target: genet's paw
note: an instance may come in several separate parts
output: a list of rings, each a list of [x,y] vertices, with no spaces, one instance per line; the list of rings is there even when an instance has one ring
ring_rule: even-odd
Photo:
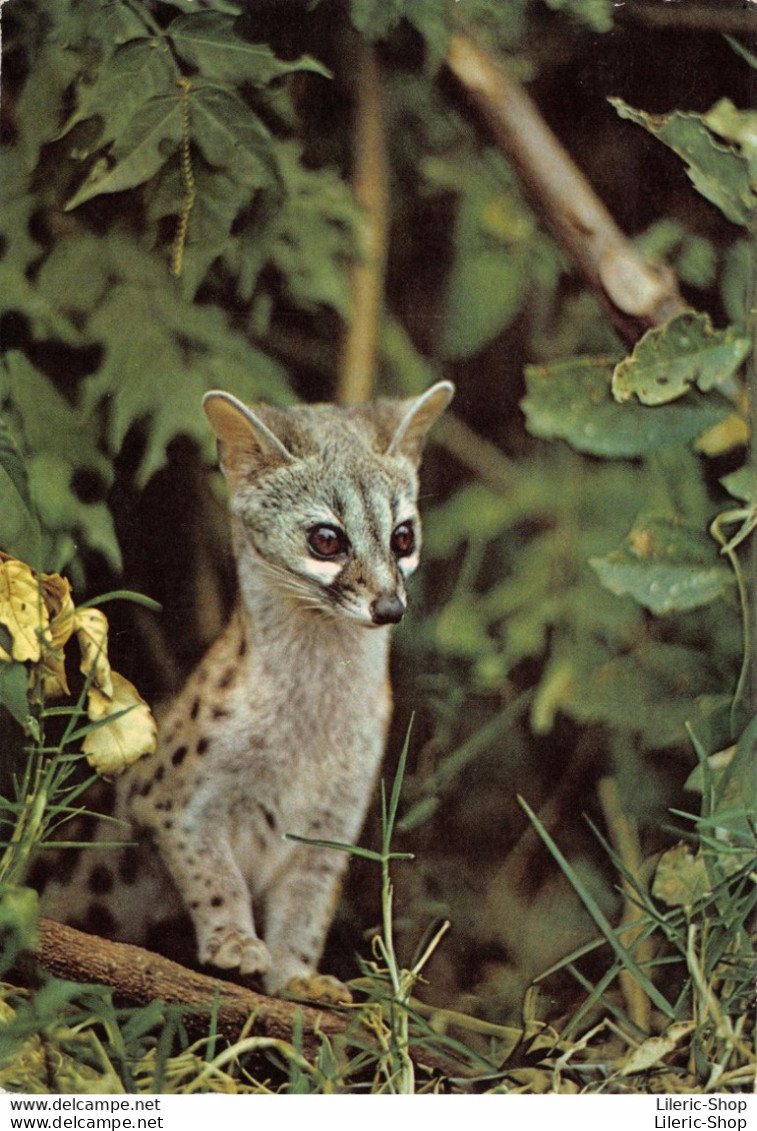
[[[222,935],[211,940],[200,955],[200,959],[222,969],[237,969],[243,974],[264,974],[270,966],[270,955],[264,943],[256,937],[234,928],[228,928]]]
[[[335,977],[327,974],[311,973],[291,977],[285,987],[285,993],[293,998],[313,1002],[318,1002],[328,1005],[347,1005],[352,1003],[352,995],[348,987]]]

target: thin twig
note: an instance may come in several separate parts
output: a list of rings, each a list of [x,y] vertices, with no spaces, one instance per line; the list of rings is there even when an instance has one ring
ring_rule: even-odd
[[[378,333],[383,302],[389,204],[385,136],[381,99],[381,81],[378,63],[371,47],[361,41],[356,94],[354,193],[363,213],[363,260],[353,264],[351,270],[352,318],[345,332],[337,382],[336,399],[341,404],[358,403],[370,399],[375,381]]]
[[[447,65],[488,124],[502,150],[518,170],[527,187],[540,204],[546,219],[589,283],[604,302],[618,331],[630,342],[635,342],[644,330],[660,324],[685,309],[673,272],[666,266],[648,263],[617,226],[611,215],[543,119],[536,106],[523,87],[507,75],[500,62],[464,32],[453,35],[447,54]]]
[[[617,781],[614,777],[606,776],[598,782],[597,791],[611,841],[626,870],[636,883],[641,886],[643,863],[636,825],[623,809]],[[619,976],[619,981],[631,1020],[645,1033],[649,1033],[651,1024],[651,1004],[644,990],[629,971],[622,969]],[[626,928],[620,938],[626,948],[632,947],[642,930],[642,926],[634,926],[644,915],[644,911],[633,898],[634,889],[632,884],[623,879],[622,886],[624,902],[621,924]],[[653,956],[650,939],[640,941],[636,950],[636,956],[641,966]]]

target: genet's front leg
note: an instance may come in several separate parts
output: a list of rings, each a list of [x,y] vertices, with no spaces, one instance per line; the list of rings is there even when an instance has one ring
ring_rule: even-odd
[[[350,991],[334,977],[317,973],[317,968],[349,858],[348,853],[298,844],[266,897],[266,940],[272,961],[263,981],[267,993],[275,994],[285,990],[299,997],[328,1001],[332,1003],[350,1002]]]
[[[161,830],[157,837],[159,850],[190,915],[196,932],[199,961],[225,969],[237,969],[243,974],[265,974],[270,964],[270,956],[267,948],[256,932],[249,889],[234,859],[228,838],[219,831],[211,844],[205,836],[193,837],[178,819],[176,829]]]

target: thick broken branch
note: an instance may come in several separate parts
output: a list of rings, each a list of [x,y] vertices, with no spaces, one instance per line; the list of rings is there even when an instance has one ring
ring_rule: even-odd
[[[685,308],[673,273],[668,267],[648,263],[616,224],[585,178],[540,115],[538,109],[523,88],[506,74],[497,61],[468,35],[461,33],[452,36],[446,63],[494,133],[497,142],[519,172],[525,184],[541,206],[545,218],[590,285],[600,295],[621,335],[634,343],[645,329],[661,324]]]
[[[40,965],[55,976],[82,983],[95,983],[112,987],[121,1001],[138,1007],[157,999],[167,1003],[178,1003],[186,1008],[185,1025],[194,1033],[207,1033],[212,1009],[217,1001],[217,1031],[233,1043],[247,1024],[247,1033],[291,1041],[295,1018],[301,1018],[304,1055],[314,1055],[320,1044],[319,1033],[332,1036],[345,1033],[350,1019],[333,1011],[268,997],[241,986],[193,971],[140,947],[101,939],[45,918],[39,922],[40,946],[36,956]]]

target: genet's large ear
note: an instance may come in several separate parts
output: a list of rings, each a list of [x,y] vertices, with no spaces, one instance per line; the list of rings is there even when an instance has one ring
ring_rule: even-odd
[[[407,407],[385,453],[390,456],[403,455],[416,464],[420,461],[421,452],[427,432],[452,399],[455,391],[454,385],[448,381],[440,381],[433,385],[423,394],[406,402]]]
[[[205,413],[219,441],[219,454],[222,467],[229,480],[235,482],[266,467],[278,466],[292,461],[293,457],[284,445],[253,411],[229,393],[214,390],[205,394],[202,402]]]

